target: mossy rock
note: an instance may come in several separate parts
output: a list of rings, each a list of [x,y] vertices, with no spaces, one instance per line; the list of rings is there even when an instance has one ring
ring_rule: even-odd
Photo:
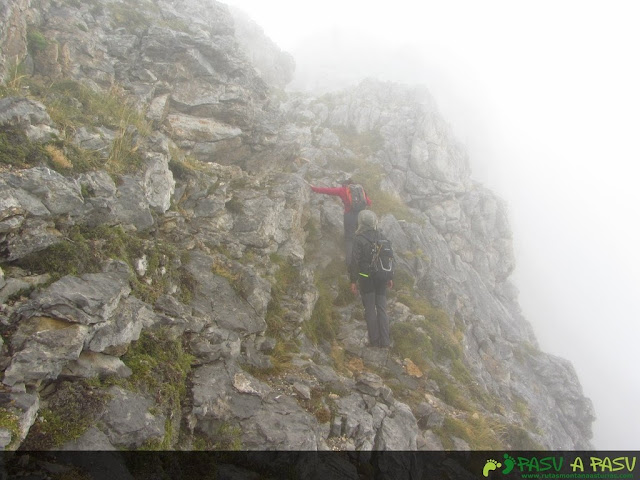
[[[0,164],[10,165],[21,168],[25,168],[40,165],[50,165],[50,157],[44,145],[30,141],[22,129],[11,127],[0,127]]]
[[[102,413],[104,408],[110,397],[105,391],[84,381],[62,381],[56,384],[56,390],[47,400],[47,406],[39,411],[38,417],[21,446],[20,450],[41,450],[54,449],[80,437],[89,427],[93,425]]]
[[[179,339],[172,339],[165,331],[143,332],[139,339],[131,345],[128,352],[123,356],[122,360],[133,372],[127,383],[135,389],[144,393],[150,393],[155,397],[159,407],[170,417],[180,414],[181,406],[186,396],[187,377],[190,371],[194,357],[185,351]]]

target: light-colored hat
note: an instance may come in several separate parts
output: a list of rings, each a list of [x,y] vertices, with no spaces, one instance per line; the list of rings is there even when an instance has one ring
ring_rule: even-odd
[[[373,211],[364,209],[358,215],[358,232],[367,230],[369,229],[376,230],[378,221],[376,214]]]

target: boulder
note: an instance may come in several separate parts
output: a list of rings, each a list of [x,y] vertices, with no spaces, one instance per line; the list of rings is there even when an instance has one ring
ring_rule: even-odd
[[[27,304],[20,308],[19,313],[23,319],[45,316],[69,322],[85,325],[91,325],[107,321],[115,312],[121,300],[127,297],[131,290],[128,283],[128,278],[117,272],[107,272],[109,273],[86,274],[80,277],[66,276],[56,282],[46,289],[40,292],[36,292]]]
[[[399,402],[395,402],[393,406],[392,414],[385,417],[379,430],[374,447],[375,450],[404,451],[413,451],[417,449],[417,438],[419,433],[419,429],[415,418],[408,406]]]
[[[43,316],[37,316],[21,321],[18,331],[12,342],[16,351],[13,355],[9,366],[4,373],[3,383],[10,386],[20,383],[33,384],[37,385],[44,380],[55,380],[67,363],[78,358],[82,350],[89,331],[89,326]]]
[[[149,410],[156,404],[140,394],[131,392],[117,386],[112,386],[108,391],[112,398],[106,406],[106,410],[101,419],[105,427],[105,433],[112,445],[129,448],[138,448],[149,442],[159,442],[163,440],[165,433],[165,417],[161,415],[155,415]]]
[[[271,393],[260,405],[259,409],[250,417],[239,423],[242,430],[242,444],[244,448],[251,450],[276,450],[313,451],[317,450],[321,439],[316,418],[303,409],[294,398],[284,395]]]
[[[146,194],[143,181],[139,177],[132,175],[125,175],[120,178],[118,189],[113,207],[113,214],[116,221],[124,225],[139,231],[143,231],[148,229],[154,225],[154,221]]]
[[[45,143],[58,136],[61,133],[53,127],[53,123],[46,110],[45,106],[38,102],[24,97],[5,97],[0,100],[0,127],[14,127],[25,131],[28,138],[32,141]]]
[[[168,159],[167,155],[156,153],[150,153],[146,155],[146,167],[144,172],[143,189],[150,208],[155,211],[161,213],[165,213],[171,205],[171,200],[175,187],[175,183],[172,172],[168,169]]]
[[[332,421],[330,435],[336,437],[342,436],[353,439],[356,449],[361,450],[372,450],[374,445],[377,429],[381,425],[377,424],[371,412],[367,411],[367,405],[361,395],[355,393],[340,398],[335,401],[336,412]]]
[[[194,310],[195,314],[207,318],[209,322],[225,329],[236,332],[241,335],[246,335],[263,332],[266,328],[265,320],[258,316],[253,308],[235,291],[226,278],[214,274],[212,270],[213,264],[213,258],[197,251],[193,251],[190,255],[190,259],[186,267],[189,272],[197,281],[197,285],[191,305]]]
[[[211,437],[213,441],[221,425],[235,424],[239,421],[249,418],[260,408],[263,396],[269,392],[270,388],[253,378],[246,375],[234,364],[229,364],[220,361],[210,364],[195,368],[192,375],[193,386],[191,390],[193,397],[193,405],[189,416],[191,428]],[[234,386],[234,379],[239,388]],[[236,375],[244,375],[237,378]]]
[[[80,187],[77,181],[68,178],[46,167],[37,167],[10,173],[4,177],[6,184],[16,190],[21,190],[41,201],[47,211],[41,213],[52,215],[69,215],[73,217],[81,216],[85,210],[85,206]]]
[[[28,218],[24,220],[21,218],[18,222],[17,228],[10,227],[10,231],[6,234],[0,234],[0,255],[2,259],[9,262],[21,259],[31,254],[39,252],[62,241],[62,235],[55,228],[55,223],[51,220],[39,218]],[[13,220],[17,220],[16,216]]]
[[[116,310],[109,317],[107,321],[94,325],[92,328],[91,336],[86,345],[87,349],[93,352],[118,352],[127,347],[132,342],[138,339],[143,328],[149,328],[157,322],[158,318],[154,313],[149,305],[133,297],[128,297],[121,302]]]

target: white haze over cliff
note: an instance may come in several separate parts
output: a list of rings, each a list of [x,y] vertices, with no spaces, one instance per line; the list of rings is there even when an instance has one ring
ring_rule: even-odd
[[[297,76],[290,86],[297,89],[330,89],[353,84],[368,76],[429,87],[442,113],[468,148],[473,175],[508,202],[518,266],[514,275],[524,315],[532,323],[543,350],[572,360],[587,396],[593,400],[597,415],[594,442],[596,449],[640,449],[640,374],[633,354],[640,336],[640,256],[638,244],[640,194],[640,63],[638,59],[640,4],[631,0],[581,2],[576,0],[543,0],[536,2],[454,0],[374,2],[335,0],[311,3],[289,0],[232,0],[225,2],[245,10],[282,49],[293,54],[297,64]]]

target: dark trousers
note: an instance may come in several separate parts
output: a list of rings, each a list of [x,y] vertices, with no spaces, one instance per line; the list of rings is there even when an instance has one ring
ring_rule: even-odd
[[[364,308],[370,346],[379,347],[388,347],[390,344],[390,336],[389,323],[386,308],[386,295],[387,281],[376,281],[370,278],[361,278],[359,281],[359,288]]]

